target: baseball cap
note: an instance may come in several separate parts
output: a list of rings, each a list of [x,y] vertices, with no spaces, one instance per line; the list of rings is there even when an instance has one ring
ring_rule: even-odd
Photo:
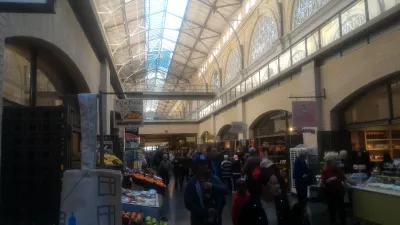
[[[203,154],[199,154],[195,156],[194,161],[195,163],[202,164],[207,164],[208,162],[208,158]]]
[[[251,153],[252,153],[256,152],[256,148],[252,147],[249,149],[250,154]]]

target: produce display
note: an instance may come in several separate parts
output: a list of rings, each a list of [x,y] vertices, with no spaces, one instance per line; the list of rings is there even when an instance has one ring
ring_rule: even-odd
[[[145,219],[145,225],[168,225],[167,222],[161,220],[159,221],[158,222],[156,218],[152,218],[149,216],[148,215]]]
[[[110,154],[105,153],[104,156],[104,161],[105,165],[121,165],[122,163],[122,161],[115,156]],[[100,164],[100,158],[98,155],[97,160],[97,164]]]
[[[126,212],[122,211],[121,214],[122,224],[125,225],[143,225],[143,217],[142,213],[130,212]]]
[[[126,189],[122,189],[122,203],[129,204],[152,207],[159,207],[158,198],[157,193],[154,191],[137,191]]]
[[[157,177],[157,176],[150,177],[140,173],[135,173],[131,174],[127,174],[129,175],[136,179],[148,182],[149,183],[155,184],[161,187],[165,188],[166,186],[162,181],[162,179]]]
[[[133,183],[142,187],[147,190],[153,189],[157,191],[158,194],[165,195],[166,185],[162,182],[161,178],[158,177],[152,174],[138,173],[125,173],[124,176],[126,177],[130,177]]]

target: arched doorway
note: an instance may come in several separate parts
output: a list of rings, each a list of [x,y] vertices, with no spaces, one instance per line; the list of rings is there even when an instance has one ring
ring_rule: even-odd
[[[332,123],[332,127],[338,127],[339,132],[349,132],[348,147],[354,152],[362,152],[366,151],[369,156],[371,162],[376,163],[382,162],[384,157],[400,158],[400,73],[396,73],[386,77],[384,80],[379,80],[356,91],[341,102],[331,111]]]
[[[5,39],[6,44],[4,66],[5,70],[3,96],[5,106],[41,107],[52,106],[62,106],[66,108],[67,112],[67,121],[71,131],[70,138],[67,142],[67,147],[71,154],[71,159],[66,168],[72,167],[76,168],[80,166],[80,122],[79,105],[77,101],[77,94],[82,93],[90,93],[89,87],[78,67],[74,63],[60,48],[46,41],[32,37],[21,37],[9,37]]]
[[[302,143],[303,143],[303,136],[301,133],[297,133],[292,127],[292,115],[290,112],[283,110],[272,110],[261,115],[249,126],[254,143],[260,153],[267,157],[274,162],[283,171],[285,179],[288,181],[288,171],[290,171],[289,158],[289,152],[290,148]]]
[[[236,152],[237,150],[237,141],[239,140],[238,135],[239,134],[230,132],[232,125],[229,124],[222,126],[218,133],[219,141],[219,149],[223,151],[228,149],[231,151]]]
[[[61,179],[64,170],[72,168],[75,155],[80,166],[80,122],[79,109],[76,99],[76,93],[89,92],[88,86],[76,66],[59,48],[45,41],[26,37],[13,37],[6,39],[6,44],[4,65],[4,103],[3,112],[1,174],[2,199],[1,209],[5,223],[9,220],[19,224],[27,224],[26,220],[19,222],[13,216],[23,211],[27,215],[22,220],[29,218],[28,222],[37,221],[42,224],[54,224],[59,223]],[[24,204],[18,204],[23,199],[31,199]],[[47,196],[46,200],[39,196]],[[16,200],[13,196],[18,196]]]

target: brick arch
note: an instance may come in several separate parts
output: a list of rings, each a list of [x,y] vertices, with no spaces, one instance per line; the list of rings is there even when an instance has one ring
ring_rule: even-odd
[[[69,56],[62,50],[55,45],[45,40],[33,37],[21,36],[13,36],[5,39],[7,45],[18,51],[24,57],[29,61],[29,49],[37,49],[38,57],[43,63],[43,67],[38,69],[45,70],[51,70],[54,74],[50,73],[46,74],[49,75],[48,79],[53,83],[57,91],[63,93],[86,93],[90,92],[89,86],[79,68]]]

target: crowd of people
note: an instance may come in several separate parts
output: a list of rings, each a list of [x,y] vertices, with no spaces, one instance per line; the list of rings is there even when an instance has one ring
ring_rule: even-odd
[[[177,154],[170,156],[164,152],[160,161],[156,162],[159,174],[167,185],[169,184],[169,172],[173,172],[176,190],[184,191],[184,197],[185,207],[191,212],[191,225],[221,225],[223,212],[226,204],[226,196],[230,193],[234,193],[231,212],[233,225],[298,225],[309,224],[306,211],[307,199],[307,187],[314,182],[314,178],[311,174],[306,161],[307,152],[301,152],[294,162],[293,174],[298,200],[291,208],[288,199],[287,184],[279,168],[265,156],[260,156],[255,148],[248,149],[247,154],[233,155],[228,151],[218,153],[216,148],[210,146],[203,151],[192,151],[186,154]],[[327,197],[328,209],[331,221],[334,224],[338,213],[340,224],[345,224],[344,197],[344,188],[343,183],[347,181],[344,176],[343,169],[339,167],[337,161],[340,156],[336,153],[328,153],[325,157],[326,166],[322,170],[321,178]],[[185,179],[187,184],[184,189]]]

